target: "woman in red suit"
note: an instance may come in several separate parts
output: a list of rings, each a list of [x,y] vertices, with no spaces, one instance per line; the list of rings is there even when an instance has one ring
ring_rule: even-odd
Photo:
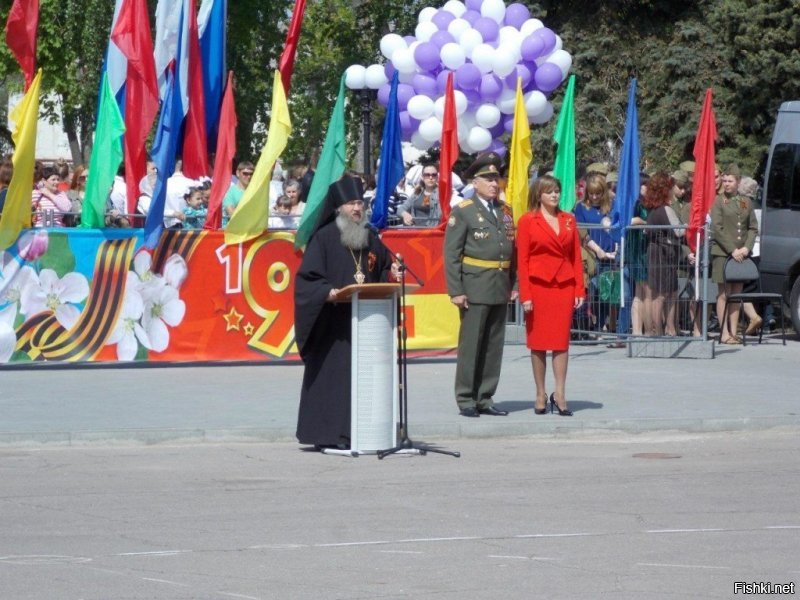
[[[548,398],[545,391],[546,355],[548,350],[553,351],[552,366],[556,384],[555,392],[549,398],[551,414],[556,408],[560,416],[573,416],[566,406],[565,385],[568,362],[568,350],[573,312],[584,303],[585,293],[579,234],[574,215],[558,208],[561,189],[560,183],[555,177],[543,176],[536,181],[529,195],[528,212],[519,219],[517,230],[517,240],[519,293],[526,319],[527,345],[531,352],[531,359],[536,389],[535,413],[540,415],[546,412]]]

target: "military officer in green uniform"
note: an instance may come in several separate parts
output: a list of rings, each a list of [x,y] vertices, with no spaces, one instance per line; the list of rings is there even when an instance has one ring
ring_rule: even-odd
[[[723,171],[722,182],[723,193],[717,196],[710,210],[712,239],[711,243],[712,269],[712,280],[720,286],[717,301],[717,318],[722,319],[728,294],[741,293],[743,283],[732,283],[724,285],[724,268],[728,257],[740,261],[749,256],[752,251],[758,231],[757,221],[752,202],[748,197],[738,195],[738,187],[741,177],[738,165],[730,165]],[[738,304],[730,307],[728,324],[720,322],[720,342],[724,344],[741,344],[741,339],[735,334],[739,316]]]
[[[509,414],[493,406],[493,397],[499,381],[506,326],[507,305],[512,296],[512,260],[514,252],[513,231],[508,231],[498,202],[501,157],[496,153],[490,152],[479,155],[465,173],[465,177],[472,180],[474,195],[453,208],[447,224],[444,247],[446,279],[450,301],[459,308],[461,323],[459,335],[455,390],[456,400],[462,416],[477,417],[482,414],[500,416]]]

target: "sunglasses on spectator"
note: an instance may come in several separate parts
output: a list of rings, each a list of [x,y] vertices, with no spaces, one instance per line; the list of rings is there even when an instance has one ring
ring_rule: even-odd
[[[252,177],[253,173],[253,171],[242,171],[241,175],[247,177]]]
[[[423,173],[423,177],[434,177],[438,176],[438,173],[434,172],[433,173],[429,172],[425,172],[427,173]]]

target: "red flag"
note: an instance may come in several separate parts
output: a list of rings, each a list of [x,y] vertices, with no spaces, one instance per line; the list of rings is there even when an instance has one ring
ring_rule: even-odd
[[[282,82],[287,99],[290,91],[290,85],[296,52],[299,39],[305,10],[306,0],[296,0],[291,22],[287,35],[284,49],[280,59],[278,68],[281,74]]]
[[[13,4],[9,11],[6,27],[6,39],[7,45],[15,57],[23,72],[25,80],[25,92],[29,88],[35,74],[36,52],[36,41],[39,16],[39,0],[14,0]]]
[[[124,143],[127,199],[127,209],[130,214],[135,213],[139,192],[139,183],[146,173],[146,155],[145,144],[158,110],[158,90],[149,17],[146,0],[125,0],[122,5],[111,38],[128,60],[125,94],[125,130]]]
[[[221,107],[217,148],[212,184],[207,215],[204,228],[208,230],[217,230],[221,227],[222,213],[222,201],[231,184],[231,172],[232,162],[236,152],[236,144],[235,133],[237,125],[233,88],[233,72],[229,71],[227,84]]]
[[[452,171],[459,155],[456,111],[453,82],[453,72],[448,75],[446,86],[442,133],[438,184],[439,188],[439,199],[443,223],[448,220],[450,212],[450,200],[452,192]]]
[[[708,214],[716,196],[715,169],[715,143],[717,139],[717,132],[716,121],[712,105],[712,89],[709,88],[706,92],[693,152],[695,160],[695,171],[692,188],[692,193],[688,234],[688,243],[692,252],[697,252],[697,234],[702,231]]]
[[[205,115],[205,109],[201,51],[200,49],[196,5],[195,0],[190,0],[188,31],[189,35],[188,52],[188,90],[189,106],[184,127],[184,141],[182,157],[183,161],[183,174],[190,178],[195,179],[208,176],[209,172]]]

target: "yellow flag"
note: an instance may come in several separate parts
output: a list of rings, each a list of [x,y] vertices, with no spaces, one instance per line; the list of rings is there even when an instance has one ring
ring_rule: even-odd
[[[515,226],[519,219],[527,210],[528,190],[528,172],[532,157],[532,151],[530,139],[530,129],[522,92],[521,78],[518,77],[512,137],[511,140],[509,173],[506,194],[507,201],[511,206]]]
[[[256,166],[250,183],[246,189],[240,202],[225,229],[225,244],[241,243],[259,236],[267,228],[269,209],[269,185],[274,165],[284,150],[292,129],[289,111],[280,72],[276,70],[274,80],[270,122],[267,140]]]
[[[12,159],[13,165],[13,173],[0,220],[0,251],[13,245],[23,229],[31,227],[31,207],[35,160],[35,152],[39,106],[39,96],[43,69],[39,69],[37,74],[25,95],[8,117],[16,124],[12,137],[15,147]]]

